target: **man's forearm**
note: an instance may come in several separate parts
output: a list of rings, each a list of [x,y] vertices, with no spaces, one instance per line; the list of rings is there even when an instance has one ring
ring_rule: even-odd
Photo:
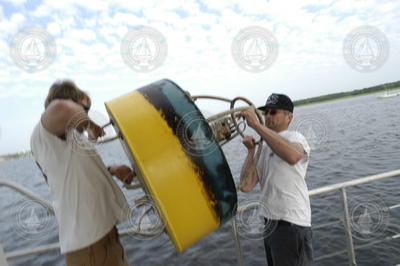
[[[243,165],[240,177],[240,184],[239,189],[244,192],[250,192],[258,182],[258,177],[256,169],[255,168],[253,172],[252,170],[251,176],[249,176],[251,167],[253,166],[254,160],[255,149],[251,149],[250,151],[249,149],[247,156]]]
[[[260,124],[254,128],[258,134],[259,134],[272,150],[275,153],[282,159],[290,164],[295,164],[299,160],[300,160],[304,153],[296,144],[292,143],[272,130]]]
[[[243,182],[243,179],[247,176],[249,169],[254,161],[254,159],[255,149],[251,149],[253,150],[249,150],[242,168],[240,176],[240,182]]]

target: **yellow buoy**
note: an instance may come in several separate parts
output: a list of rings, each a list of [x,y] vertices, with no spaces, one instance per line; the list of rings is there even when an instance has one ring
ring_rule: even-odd
[[[224,155],[208,124],[195,104],[176,84],[168,80],[161,80],[114,99],[106,103],[106,108],[116,131],[120,134],[122,142],[131,161],[135,165],[145,190],[153,199],[159,210],[167,231],[176,248],[180,252],[216,229],[235,215],[237,199],[236,191],[230,170]]]

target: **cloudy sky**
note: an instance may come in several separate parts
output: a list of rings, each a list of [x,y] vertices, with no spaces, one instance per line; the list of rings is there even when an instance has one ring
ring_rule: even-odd
[[[245,96],[259,106],[264,103],[267,96],[273,92],[287,93],[294,100],[336,92],[363,88],[383,83],[400,80],[397,67],[400,60],[400,31],[398,14],[400,14],[400,2],[391,0],[170,0],[170,1],[146,0],[146,1],[80,1],[80,0],[46,1],[46,0],[0,0],[0,154],[29,149],[29,137],[43,110],[43,101],[52,82],[56,79],[71,78],[94,99],[93,110],[107,117],[103,103],[156,80],[169,77],[192,94],[208,94],[228,97]],[[346,62],[342,51],[347,36],[355,29],[362,26],[371,26],[381,32],[366,49],[376,54],[389,52],[386,61],[380,62],[383,65],[371,72],[359,71]],[[145,38],[137,37],[133,49],[155,54],[157,47],[165,52],[165,59],[155,63],[157,67],[148,72],[138,71],[127,64],[121,55],[121,43],[143,26],[154,28],[162,35],[161,42],[146,45],[151,48],[139,50],[140,45]],[[239,34],[249,27],[258,26],[267,30],[267,33],[242,44],[243,49],[252,49],[265,57],[276,56],[263,71],[246,71],[244,61],[236,62],[232,47],[238,47]],[[41,63],[41,71],[29,71],[21,65],[22,49],[43,53],[47,51],[47,61]],[[27,47],[32,42],[22,37],[28,27],[40,28],[49,35],[42,35],[32,48]],[[249,64],[263,65],[258,56]],[[43,42],[43,36],[50,36],[50,41]],[[206,107],[212,112],[216,107]],[[252,48],[255,42],[258,50]],[[151,61],[144,62],[144,67]]]

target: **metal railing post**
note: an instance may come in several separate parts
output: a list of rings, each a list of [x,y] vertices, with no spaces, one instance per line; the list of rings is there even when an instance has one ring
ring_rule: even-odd
[[[341,191],[341,196],[343,209],[344,215],[344,224],[347,240],[348,253],[349,265],[351,266],[355,266],[357,265],[355,257],[355,254],[353,242],[351,227],[350,218],[348,207],[347,196],[345,187],[344,187],[340,189]]]
[[[0,245],[0,266],[8,266],[7,260],[2,247]]]
[[[240,244],[239,235],[237,231],[236,217],[235,216],[231,219],[232,225],[232,230],[234,235],[236,251],[237,258],[238,264],[240,266],[244,266],[244,263],[242,251]]]

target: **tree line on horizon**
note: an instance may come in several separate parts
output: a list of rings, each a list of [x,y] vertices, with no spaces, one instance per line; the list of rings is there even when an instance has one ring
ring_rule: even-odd
[[[28,157],[32,155],[32,153],[29,149],[29,151],[24,151],[13,153],[6,154],[2,155],[0,155],[0,161],[4,161],[9,160],[23,158]]]
[[[400,81],[396,81],[398,82],[387,83],[371,87],[345,92],[336,93],[330,94],[314,97],[294,101],[293,104],[296,106],[313,103],[316,103],[335,99],[344,98],[344,97],[360,95],[370,93],[388,90],[393,89],[400,88]]]

